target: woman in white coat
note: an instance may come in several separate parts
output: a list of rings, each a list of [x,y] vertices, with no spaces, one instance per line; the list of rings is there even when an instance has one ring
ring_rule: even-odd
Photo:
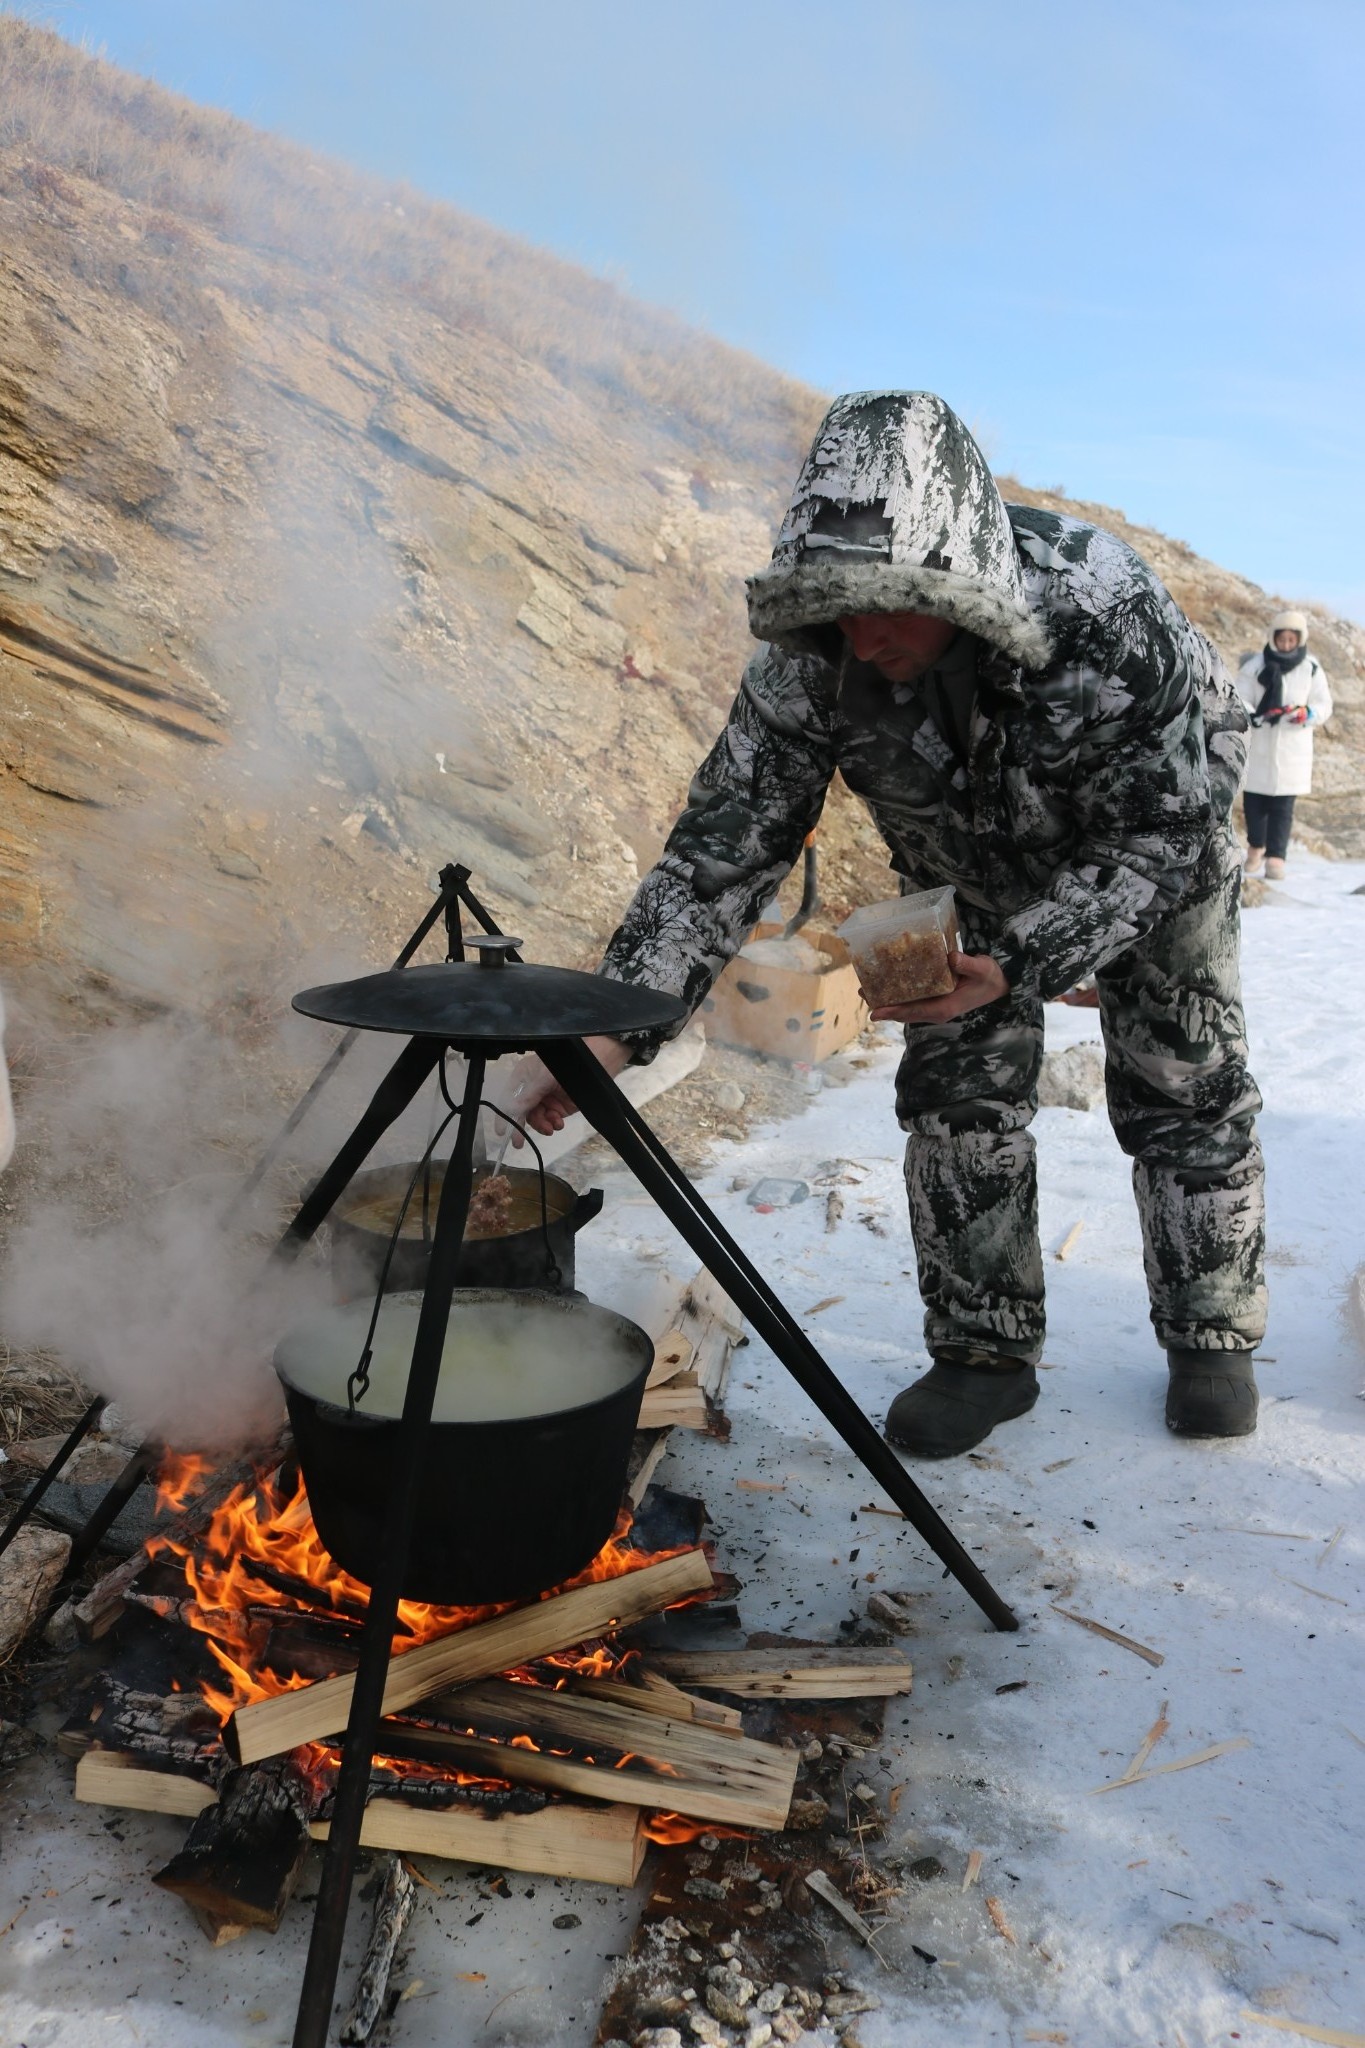
[[[1290,610],[1273,618],[1266,647],[1243,662],[1236,678],[1237,688],[1252,713],[1243,795],[1248,842],[1244,873],[1276,881],[1284,877],[1295,799],[1311,790],[1314,725],[1324,724],[1331,715],[1332,701],[1326,674],[1307,647],[1308,623],[1304,613]]]

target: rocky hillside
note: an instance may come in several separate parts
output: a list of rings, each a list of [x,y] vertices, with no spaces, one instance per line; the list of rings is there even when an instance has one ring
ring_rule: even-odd
[[[309,963],[381,960],[416,917],[435,866],[462,857],[541,958],[587,963],[657,847],[695,762],[722,720],[746,646],[741,576],[765,559],[787,485],[821,407],[821,398],[573,269],[411,193],[376,184],[148,86],[7,17],[0,31],[0,908],[7,978],[29,1009],[89,1015],[276,1002]],[[1321,790],[1304,815],[1328,847],[1364,853],[1365,634],[1319,612],[1314,632],[1344,708],[1322,747]],[[1231,656],[1257,643],[1275,598],[1106,509],[1085,507],[1128,535]],[[879,886],[885,863],[851,802],[837,798],[826,822],[825,891],[836,909]]]

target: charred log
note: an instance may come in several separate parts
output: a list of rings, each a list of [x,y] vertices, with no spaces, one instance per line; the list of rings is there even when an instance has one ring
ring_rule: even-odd
[[[183,1848],[154,1879],[155,1884],[184,1898],[197,1912],[211,1915],[215,1921],[275,1930],[297,1882],[308,1850],[311,1798],[306,1779],[289,1758],[281,1758],[264,1765],[230,1771],[223,1782],[218,1802],[195,1819]]]
[[[390,1974],[397,1949],[413,1912],[416,1899],[416,1886],[399,1856],[391,1853],[383,1858],[381,1883],[375,1906],[374,1921],[350,2011],[340,2030],[340,2040],[350,2048],[366,2043],[385,2006]]]

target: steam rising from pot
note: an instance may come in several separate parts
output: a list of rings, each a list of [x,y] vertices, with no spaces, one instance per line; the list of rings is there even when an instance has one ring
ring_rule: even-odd
[[[259,1436],[283,1415],[270,1355],[283,1328],[327,1298],[326,1276],[311,1260],[284,1267],[268,1260],[268,1239],[224,1228],[223,1214],[237,1181],[241,1157],[269,1129],[270,1107],[256,1102],[241,1051],[209,1032],[160,1023],[111,1033],[68,1074],[56,1075],[25,1092],[24,1135],[39,1140],[38,1189],[11,1241],[0,1280],[9,1342],[54,1351],[141,1430],[182,1447],[224,1448]]]

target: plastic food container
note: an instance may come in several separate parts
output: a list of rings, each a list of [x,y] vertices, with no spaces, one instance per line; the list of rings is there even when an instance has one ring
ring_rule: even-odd
[[[870,904],[855,911],[838,928],[838,934],[849,947],[865,1000],[872,1009],[926,999],[951,992],[956,983],[948,962],[948,952],[959,950],[959,936],[953,888],[947,887]]]

